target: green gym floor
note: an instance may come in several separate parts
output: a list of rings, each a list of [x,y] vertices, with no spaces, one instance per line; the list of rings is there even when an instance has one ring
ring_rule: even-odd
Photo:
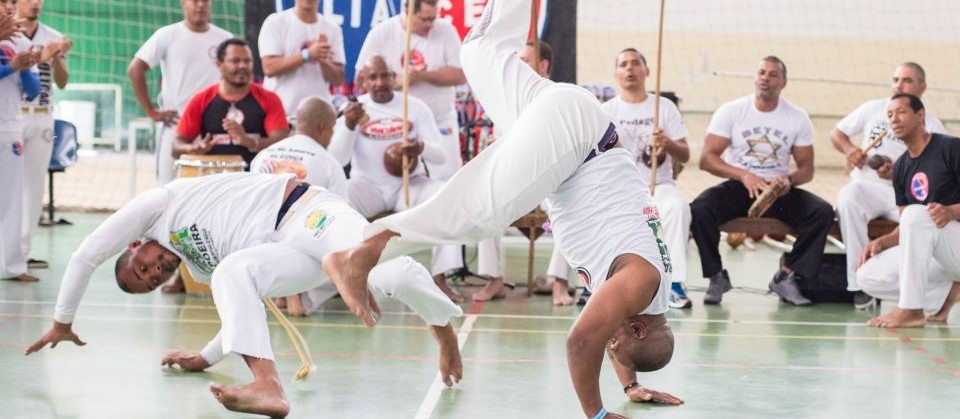
[[[689,259],[693,309],[667,313],[677,338],[673,362],[663,370],[640,376],[641,384],[679,396],[687,402],[679,407],[633,404],[626,400],[611,368],[604,364],[600,383],[607,409],[632,417],[701,418],[939,418],[960,416],[960,315],[954,312],[950,324],[915,330],[884,330],[865,327],[870,314],[845,305],[788,306],[762,291],[777,265],[777,252],[759,243],[755,251],[722,249],[736,289],[727,294],[721,307],[704,307],[699,265],[692,242]],[[565,333],[579,312],[579,307],[554,307],[545,295],[527,299],[521,287],[504,299],[481,304],[463,303],[465,316],[455,321],[461,340],[465,380],[449,390],[436,380],[436,347],[425,324],[399,303],[387,301],[379,326],[367,330],[334,299],[311,317],[293,320],[308,341],[319,370],[306,382],[291,381],[299,362],[291,344],[277,323],[270,323],[280,372],[295,418],[583,418],[565,366]],[[25,358],[22,350],[49,328],[61,276],[73,249],[105,216],[97,214],[64,214],[75,226],[38,229],[33,256],[51,261],[51,269],[34,271],[43,281],[33,284],[0,282],[0,418],[211,418],[252,417],[225,411],[206,390],[209,382],[246,383],[251,377],[239,357],[233,356],[204,373],[184,373],[160,367],[160,358],[171,349],[199,350],[218,329],[218,319],[210,299],[161,295],[129,296],[117,290],[110,267],[99,268],[86,293],[74,329],[88,345],[78,348],[68,342]],[[515,282],[526,281],[526,249],[517,241],[507,252],[506,271]],[[550,245],[538,246],[537,272],[545,270]],[[481,289],[470,281],[455,284],[466,295]]]

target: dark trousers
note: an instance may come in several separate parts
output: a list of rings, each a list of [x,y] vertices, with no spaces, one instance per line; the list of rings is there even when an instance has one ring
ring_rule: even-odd
[[[797,241],[785,260],[785,265],[805,278],[815,279],[820,266],[829,229],[834,219],[834,211],[829,203],[809,192],[792,187],[790,192],[777,200],[763,216],[778,219],[791,227],[797,234]],[[749,208],[753,202],[743,184],[737,181],[729,180],[703,191],[691,204],[692,220],[691,231],[698,248],[704,276],[708,278],[720,272],[723,268],[719,248],[720,233],[719,226],[733,219],[746,216]]]

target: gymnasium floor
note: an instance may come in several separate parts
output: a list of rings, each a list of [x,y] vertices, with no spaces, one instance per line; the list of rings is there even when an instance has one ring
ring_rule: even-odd
[[[762,292],[777,264],[777,252],[759,244],[756,251],[722,249],[736,289],[726,295],[723,306],[704,308],[698,260],[690,244],[690,263],[693,310],[668,312],[677,340],[673,362],[662,371],[641,376],[641,384],[685,398],[687,404],[677,407],[632,404],[626,401],[611,369],[605,365],[600,382],[607,408],[634,417],[705,418],[847,418],[952,417],[960,408],[955,392],[960,386],[960,317],[955,311],[950,326],[930,326],[922,330],[878,330],[864,326],[870,314],[842,305],[819,305],[808,309],[789,306]],[[466,379],[452,389],[443,389],[436,379],[436,347],[424,323],[395,301],[383,304],[384,315],[376,329],[366,329],[334,299],[319,314],[294,321],[309,342],[319,370],[304,384],[290,381],[299,363],[285,332],[272,322],[273,340],[284,385],[291,402],[293,418],[343,417],[374,418],[583,418],[567,374],[564,346],[565,333],[580,310],[576,307],[552,307],[548,297],[527,298],[520,288],[503,301],[462,305],[467,315],[455,322],[461,338]],[[73,248],[105,217],[98,214],[64,214],[75,226],[38,230],[34,255],[52,261],[51,269],[33,272],[42,276],[40,284],[0,283],[0,404],[3,418],[204,418],[251,417],[225,411],[207,391],[208,382],[245,383],[251,378],[239,357],[231,357],[203,374],[183,373],[159,367],[159,361],[168,349],[200,349],[219,327],[211,299],[165,295],[128,296],[115,287],[110,266],[99,269],[86,294],[74,330],[89,344],[81,349],[68,343],[25,358],[21,351],[49,328],[60,278]],[[523,242],[508,240],[507,273],[518,282],[527,274]],[[545,268],[549,241],[538,247],[538,273]],[[480,288],[457,285],[467,295]]]

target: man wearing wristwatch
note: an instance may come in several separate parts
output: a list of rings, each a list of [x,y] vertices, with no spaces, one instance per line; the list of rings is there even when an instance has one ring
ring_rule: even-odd
[[[724,104],[715,112],[708,127],[700,162],[700,168],[727,180],[701,193],[691,204],[692,220],[691,231],[699,250],[703,273],[710,283],[704,299],[704,304],[720,304],[723,294],[732,288],[729,276],[723,268],[718,246],[720,235],[719,226],[735,218],[746,216],[751,205],[763,190],[775,183],[785,186],[764,216],[779,219],[796,231],[798,240],[769,285],[769,289],[791,304],[801,306],[810,305],[811,301],[802,295],[797,282],[805,279],[815,279],[821,263],[827,234],[835,215],[830,204],[813,194],[795,187],[813,180],[814,173],[813,125],[806,111],[780,97],[780,93],[787,83],[787,69],[785,63],[774,55],[760,59],[755,77],[755,93]],[[790,172],[790,156],[796,161],[796,171]]]
[[[214,154],[241,155],[249,166],[257,152],[286,137],[290,131],[280,98],[274,93],[252,82],[252,52],[245,41],[235,38],[224,41],[217,47],[217,65],[221,73],[221,81],[193,95],[187,106],[177,128],[177,138],[173,146],[174,158],[184,154]]]
[[[317,96],[329,102],[331,98],[330,85],[339,85],[344,81],[345,57],[343,36],[341,28],[318,13],[319,0],[296,0],[293,8],[272,14],[263,22],[258,39],[259,52],[265,76],[264,87],[280,96],[288,117],[293,118],[300,102],[307,97]]]

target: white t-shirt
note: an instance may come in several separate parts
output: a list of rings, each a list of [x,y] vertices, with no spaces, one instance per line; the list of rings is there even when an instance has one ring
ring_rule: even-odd
[[[254,173],[295,174],[297,178],[315,186],[320,186],[346,199],[347,195],[347,180],[342,166],[331,156],[329,152],[312,138],[301,134],[296,134],[260,151],[252,161],[250,171]]]
[[[52,93],[52,65],[50,61],[39,63],[33,67],[33,71],[37,72],[40,81],[41,87],[39,95],[31,101],[23,101],[22,106],[43,108],[52,106],[53,102]],[[59,41],[64,37],[61,33],[43,23],[39,23],[37,29],[32,38],[28,38],[29,42],[38,48],[43,48],[49,43],[55,41]]]
[[[601,106],[614,122],[619,138],[620,144],[635,156],[644,184],[649,184],[650,172],[650,166],[642,160],[643,152],[650,146],[650,139],[653,131],[654,105],[655,99],[651,93],[642,103],[630,103],[617,96],[606,102]],[[673,141],[684,139],[689,135],[677,107],[668,99],[662,97],[659,102],[660,114],[660,119],[659,123],[667,137]],[[672,174],[673,163],[672,158],[667,152],[664,162],[657,167],[657,184],[675,184]]]
[[[437,19],[425,38],[412,33],[411,42],[411,67],[416,70],[432,71],[446,67],[461,68],[459,56],[460,50],[460,39],[453,25],[442,19]],[[357,74],[370,58],[378,55],[384,57],[391,70],[399,75],[403,75],[403,60],[405,48],[406,32],[401,23],[402,15],[397,15],[378,24],[372,28],[365,39],[356,63]],[[410,85],[410,94],[425,102],[439,121],[455,113],[455,86],[437,86],[423,81]]]
[[[191,31],[183,21],[159,28],[136,52],[135,57],[143,61],[151,68],[161,65],[161,76],[160,109],[176,110],[181,115],[191,97],[204,88],[219,81],[221,75],[216,65],[216,48],[224,41],[234,36],[229,32],[211,24],[206,32],[200,33]]]
[[[22,114],[21,110],[22,102],[13,98],[22,98],[21,76],[19,72],[14,72],[0,80],[0,132],[20,132],[20,126],[19,124],[22,119]],[[22,36],[14,36],[12,39],[0,41],[0,47],[5,53],[4,63],[8,65],[14,55],[23,52],[28,51],[32,45],[28,39]],[[24,71],[31,71],[26,69]]]
[[[375,103],[368,93],[357,98],[369,117],[367,123],[351,131],[347,128],[344,116],[338,120],[330,150],[339,163],[344,164],[351,162],[351,177],[363,178],[383,187],[401,185],[403,179],[389,174],[384,167],[384,153],[389,145],[402,140],[402,99],[400,95],[395,94],[392,100],[386,103]],[[442,164],[444,159],[441,146],[441,138],[432,114],[426,104],[414,97],[410,97],[408,103],[410,126],[408,135],[410,139],[420,139],[424,144],[424,149],[421,155],[427,164]],[[424,165],[419,163],[410,175],[425,175]]]
[[[217,264],[231,253],[258,244],[270,242],[273,237],[278,214],[290,175],[270,175],[247,173],[226,173],[193,178],[178,179],[163,186],[140,194],[106,220],[84,240],[72,256],[64,274],[55,311],[55,320],[62,323],[72,323],[81,298],[95,268],[126,248],[128,244],[140,238],[152,239],[179,256],[198,281],[208,283]]]
[[[630,152],[622,148],[615,148],[601,154],[582,165],[548,197],[545,203],[554,228],[553,233],[567,261],[579,274],[585,285],[595,292],[608,277],[610,266],[616,257],[623,254],[635,254],[644,258],[661,272],[660,287],[653,301],[641,314],[662,314],[668,310],[668,297],[672,279],[672,264],[665,244],[657,210]]]
[[[781,98],[776,109],[770,112],[760,112],[754,105],[755,95],[751,94],[723,105],[712,116],[707,133],[732,140],[725,153],[725,161],[733,166],[745,169],[765,180],[788,175],[792,148],[796,146],[812,146],[813,125],[806,111]]]
[[[895,137],[889,126],[887,115],[887,106],[890,98],[879,98],[862,104],[852,112],[837,123],[836,128],[851,138],[859,134],[863,136],[860,148],[870,144],[883,130],[888,129],[887,133],[875,149],[868,150],[867,155],[879,154],[888,157],[895,162],[906,150],[906,146],[903,141]],[[865,165],[862,169],[854,168],[850,175],[854,179],[874,180],[890,184],[890,180],[880,178],[873,169]],[[927,110],[925,116],[925,126],[927,131],[931,133],[946,133],[944,126],[939,119]]]
[[[322,15],[318,15],[317,21],[313,23],[306,23],[296,16],[294,8],[269,15],[261,26],[258,43],[260,57],[274,56],[281,57],[299,54],[301,50],[315,43],[321,34],[325,35],[330,45],[333,56],[332,61],[338,63],[345,63],[344,41],[341,28]],[[310,61],[291,72],[277,77],[267,77],[264,82],[264,87],[277,93],[280,97],[288,117],[294,116],[301,100],[311,96],[319,96],[329,103],[331,99],[329,82],[324,78],[319,62]]]

